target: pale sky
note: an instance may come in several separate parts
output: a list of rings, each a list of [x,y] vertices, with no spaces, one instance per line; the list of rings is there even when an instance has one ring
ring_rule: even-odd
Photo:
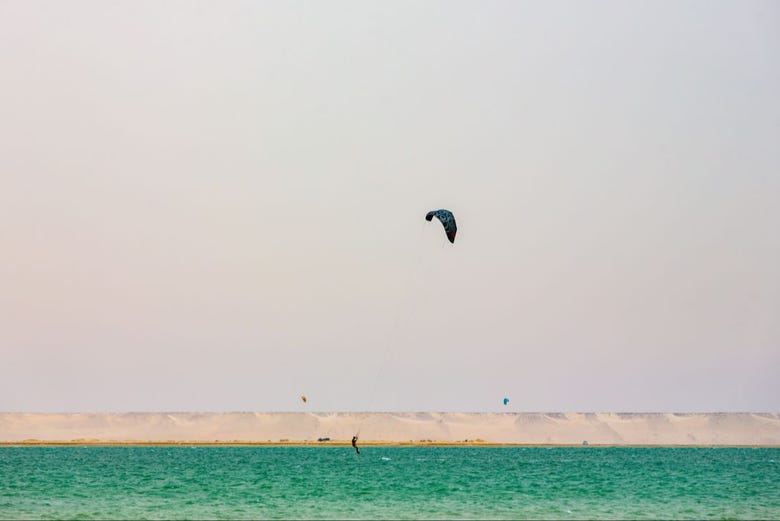
[[[356,1],[344,2],[0,1],[0,411],[779,411],[780,400],[780,3],[773,1]],[[448,244],[440,225],[423,220],[427,210],[452,209],[460,226],[455,245]]]

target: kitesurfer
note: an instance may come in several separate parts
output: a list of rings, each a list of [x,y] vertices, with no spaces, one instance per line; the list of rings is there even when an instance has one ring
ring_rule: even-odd
[[[359,455],[360,453],[359,449],[357,445],[358,437],[357,435],[354,435],[351,442],[353,447],[355,448],[357,454]]]

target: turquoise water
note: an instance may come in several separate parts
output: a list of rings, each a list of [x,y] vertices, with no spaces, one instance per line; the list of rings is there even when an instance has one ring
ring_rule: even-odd
[[[366,447],[358,457],[350,447],[0,447],[0,519],[290,519],[364,518],[417,519],[780,519],[780,448],[490,448]]]

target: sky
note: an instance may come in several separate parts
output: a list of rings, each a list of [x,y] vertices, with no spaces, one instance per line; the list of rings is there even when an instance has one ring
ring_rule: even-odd
[[[127,411],[779,411],[780,392],[780,3],[773,1],[332,1],[328,2],[0,1],[0,411],[70,412]],[[438,223],[423,220],[427,211],[450,208],[460,228],[452,246]]]

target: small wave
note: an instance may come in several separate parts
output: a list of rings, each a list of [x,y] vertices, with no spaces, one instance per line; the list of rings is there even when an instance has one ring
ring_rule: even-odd
[[[392,459],[388,457],[381,457],[381,460],[385,461],[389,461]]]

